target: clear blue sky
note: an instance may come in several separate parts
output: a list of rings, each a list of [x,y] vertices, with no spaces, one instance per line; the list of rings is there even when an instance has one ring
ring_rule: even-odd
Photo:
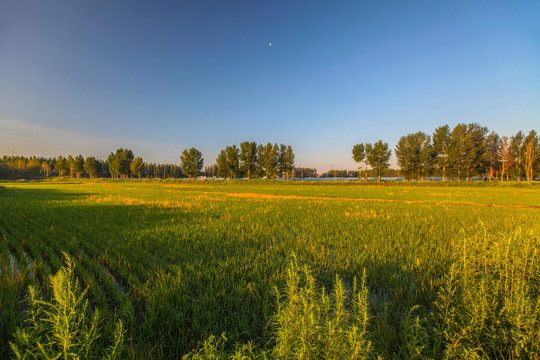
[[[355,143],[384,140],[394,147],[400,136],[419,131],[430,133],[439,125],[477,122],[502,135],[512,135],[518,130],[539,130],[540,118],[540,1],[479,0],[447,1],[122,1],[5,1],[0,3],[0,155],[8,154],[13,145],[15,154],[51,156],[73,154],[104,157],[119,147],[128,147],[147,161],[178,163],[181,149],[193,146],[202,151],[207,165],[213,163],[220,148],[246,140],[292,144],[298,166],[315,167],[321,172],[331,168],[355,168],[350,152]]]

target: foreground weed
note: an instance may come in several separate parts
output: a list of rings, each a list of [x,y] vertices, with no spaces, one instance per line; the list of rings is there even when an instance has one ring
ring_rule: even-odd
[[[540,247],[537,240],[532,234],[522,235],[520,230],[513,235],[507,236],[485,236],[484,241],[467,241],[462,247],[461,254],[453,265],[439,294],[435,314],[436,318],[435,327],[439,341],[438,346],[444,345],[435,352],[442,358],[455,359],[461,358],[518,359],[540,359],[540,301],[537,296],[540,292],[540,285],[538,281],[540,270],[537,257]]]
[[[367,329],[369,321],[369,313],[367,296],[368,292],[365,284],[366,276],[364,272],[359,290],[355,279],[349,300],[345,286],[342,280],[336,276],[333,293],[327,294],[325,288],[317,289],[314,279],[307,266],[299,268],[296,260],[292,260],[286,274],[286,290],[282,296],[276,288],[277,298],[277,312],[270,323],[273,328],[275,345],[273,351],[273,357],[280,359],[366,359],[373,350]]]
[[[113,342],[108,349],[102,350],[97,341],[101,332],[100,315],[97,310],[89,317],[88,301],[85,297],[87,290],[81,291],[73,270],[74,266],[70,258],[65,254],[65,267],[50,277],[50,281],[53,293],[52,301],[46,301],[41,298],[35,287],[30,286],[28,292],[28,300],[29,304],[28,319],[24,325],[16,330],[14,337],[14,342],[10,344],[16,359],[87,359],[94,358],[115,359],[120,357],[123,347],[124,331],[120,320],[116,325]]]

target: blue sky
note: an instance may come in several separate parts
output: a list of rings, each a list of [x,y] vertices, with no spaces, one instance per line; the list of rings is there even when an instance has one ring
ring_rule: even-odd
[[[52,156],[71,154],[104,157],[119,147],[128,147],[147,161],[177,163],[182,149],[193,146],[202,151],[207,165],[213,163],[218,152],[226,146],[246,140],[291,144],[295,150],[297,166],[315,167],[321,172],[333,168],[356,168],[350,154],[354,143],[384,140],[394,147],[399,137],[420,130],[430,134],[438,125],[477,122],[502,135],[539,128],[540,120],[540,1],[269,1],[21,1],[3,1],[0,5],[0,155],[8,154],[13,146],[15,154]]]

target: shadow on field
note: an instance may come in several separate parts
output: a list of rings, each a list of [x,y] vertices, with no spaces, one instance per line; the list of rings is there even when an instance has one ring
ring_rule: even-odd
[[[0,196],[5,202],[10,201],[15,201],[15,203],[22,201],[48,201],[55,200],[59,201],[68,200],[72,200],[82,198],[88,195],[87,193],[69,192],[53,189],[40,189],[28,187],[4,187],[0,186]],[[5,205],[9,206],[11,204],[7,203]]]

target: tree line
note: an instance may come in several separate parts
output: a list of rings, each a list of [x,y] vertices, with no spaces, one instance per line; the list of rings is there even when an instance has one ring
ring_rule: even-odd
[[[38,179],[53,176],[80,178],[127,178],[131,177],[164,179],[181,178],[185,177],[180,166],[176,164],[168,164],[146,163],[139,157],[134,157],[132,151],[128,149],[118,149],[115,153],[111,153],[106,160],[97,159],[93,157],[84,158],[82,155],[74,156],[47,158],[41,157],[5,156],[0,160],[0,179]]]
[[[281,177],[287,179],[296,175],[294,171],[294,154],[291,146],[277,143],[258,144],[252,141],[244,141],[238,145],[230,145],[220,151],[215,164],[205,167],[205,174],[227,179],[248,178],[274,178]],[[188,177],[194,178],[200,175],[203,167],[203,160],[201,152],[194,148],[183,150],[181,157],[182,168]],[[309,172],[311,176],[312,171],[306,171],[306,176]]]
[[[200,176],[229,178],[248,177],[263,177],[274,178],[283,176],[287,178],[301,171],[302,177],[316,176],[316,169],[299,169],[295,173],[294,164],[294,155],[291,146],[273,144],[261,145],[246,141],[237,146],[228,146],[219,154],[216,163],[202,171],[204,162],[201,152],[195,148],[185,149],[180,156],[180,165],[174,164],[167,164],[145,163],[141,157],[135,157],[133,151],[129,149],[120,148],[109,154],[106,160],[101,160],[90,156],[85,159],[82,155],[65,157],[45,158],[14,156],[4,156],[0,161],[0,179],[33,179],[56,176],[79,178],[116,178],[121,179],[134,178],[157,178],[161,179],[178,178],[195,178]]]
[[[520,179],[533,180],[540,171],[540,140],[536,131],[532,130],[527,134],[520,130],[513,136],[501,136],[476,123],[456,125],[452,130],[448,125],[440,126],[430,135],[420,131],[402,136],[394,149],[400,171],[389,169],[389,162],[392,152],[388,144],[380,140],[374,143],[361,143],[354,145],[352,151],[353,159],[359,164],[358,171],[342,170],[332,170],[322,175],[325,177],[346,177],[356,176],[360,179],[376,176],[380,182],[382,176],[395,176],[400,175],[409,180],[417,180],[436,177],[446,179],[469,180],[475,177],[504,180]],[[141,157],[135,157],[131,150],[122,148],[110,153],[105,161],[90,156],[85,159],[82,155],[54,158],[11,156],[4,156],[0,161],[0,179],[34,179],[52,176],[103,178],[111,177],[125,179],[130,177],[167,179],[172,178],[195,178],[201,176],[233,179],[240,178],[305,178],[318,176],[316,169],[295,167],[292,146],[275,143],[259,144],[245,140],[238,145],[229,145],[219,153],[215,163],[203,168],[204,160],[200,151],[194,148],[182,150],[179,164],[145,163]]]
[[[233,179],[240,177],[246,177],[248,180],[254,177],[261,178],[274,178],[281,177],[289,180],[294,169],[294,154],[291,146],[269,142],[265,145],[254,142],[244,141],[238,147],[235,145],[228,146],[220,152],[216,160],[216,173],[218,177]]]
[[[539,137],[535,130],[531,130],[526,136],[521,130],[511,137],[499,135],[476,123],[469,124],[458,124],[452,130],[447,124],[436,128],[432,135],[418,132],[402,136],[395,147],[395,152],[401,175],[408,180],[417,180],[432,177],[440,177],[444,180],[454,179],[459,180],[469,180],[475,177],[504,180],[521,179],[533,180],[539,171],[540,163],[540,156]],[[391,151],[387,144],[380,140],[374,144],[358,144],[354,146],[352,151],[354,160],[359,163],[359,178],[362,172],[362,164],[368,165],[375,170],[379,177],[384,169],[388,168]]]

